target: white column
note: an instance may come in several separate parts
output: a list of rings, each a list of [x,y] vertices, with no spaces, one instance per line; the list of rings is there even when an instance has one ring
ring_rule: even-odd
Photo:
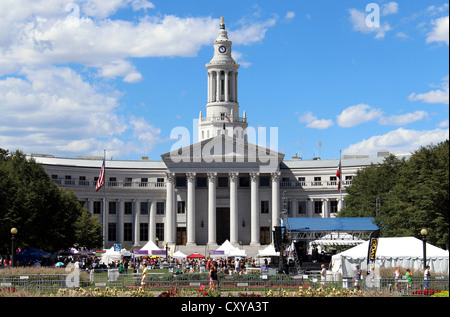
[[[307,214],[308,212],[308,217],[313,217],[314,215],[314,204],[313,199],[310,199],[307,203],[308,208],[306,209],[308,209]]]
[[[118,236],[117,239],[119,243],[123,244],[124,235],[123,234],[123,221],[124,205],[124,201],[123,199],[119,199],[118,201],[117,220],[117,232]]]
[[[208,245],[217,245],[216,238],[216,179],[217,173],[208,173]]]
[[[140,211],[139,200],[133,200],[133,204],[134,220],[134,244],[135,246],[139,246],[140,238],[139,240],[140,226]]]
[[[229,86],[228,82],[229,78],[229,74],[228,71],[225,71],[225,76],[224,80],[225,88],[224,94],[225,93],[224,99],[227,103],[229,100]]]
[[[216,102],[219,102],[220,100],[220,72],[218,69],[216,72]]]
[[[156,201],[154,200],[149,200],[150,207],[149,216],[149,234],[148,241],[154,241],[156,237]]]
[[[166,243],[173,244],[175,243],[174,238],[174,230],[175,216],[174,199],[175,195],[174,186],[174,173],[166,173],[167,182],[166,185],[166,212],[165,231],[165,235],[164,239]]]
[[[276,172],[271,174],[272,186],[272,231],[274,230],[274,226],[280,226],[281,223],[280,218],[280,193],[279,184],[280,176],[280,172]]]
[[[330,218],[330,208],[329,203],[330,205],[329,199],[325,199],[321,200],[323,201],[323,218]]]
[[[211,91],[211,72],[208,71],[207,74],[207,101],[208,103],[211,102],[211,94],[212,96]]]
[[[250,173],[251,183],[251,240],[250,245],[260,245],[260,228],[259,213],[260,208],[259,193],[259,173]]]
[[[195,238],[195,179],[196,173],[187,173],[187,230],[187,238],[186,245],[192,245],[190,246],[196,245]]]
[[[229,173],[230,181],[230,243],[237,246],[239,242],[238,237],[238,199],[237,197],[238,193],[237,189],[238,177],[239,173]]]

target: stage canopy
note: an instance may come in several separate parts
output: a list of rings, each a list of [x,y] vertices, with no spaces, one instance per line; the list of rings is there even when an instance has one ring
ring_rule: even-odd
[[[291,239],[296,240],[310,241],[320,239],[322,238],[331,232],[344,232],[350,234],[356,239],[367,240],[371,232],[379,229],[374,223],[374,218],[366,217],[328,218],[308,218],[288,218],[290,230]]]

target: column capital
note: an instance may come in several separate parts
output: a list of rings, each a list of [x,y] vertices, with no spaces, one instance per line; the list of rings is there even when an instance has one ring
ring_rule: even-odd
[[[217,173],[215,172],[209,172],[208,174],[207,172],[208,180],[214,182],[215,182],[217,175]]]
[[[196,173],[188,172],[190,173],[186,173],[187,181],[189,182],[193,182],[195,181]]]
[[[173,181],[174,183],[175,173],[170,172],[166,172],[166,175],[167,181],[172,183]]]
[[[235,172],[230,172],[229,174],[230,180],[231,182],[235,182],[239,179],[238,178],[239,173]]]
[[[281,174],[281,172],[273,172],[275,173],[271,173],[271,177],[272,181],[278,182],[280,178]]]
[[[250,177],[252,181],[257,182],[259,179],[259,173],[255,172],[256,173],[251,172],[253,173],[250,173]]]

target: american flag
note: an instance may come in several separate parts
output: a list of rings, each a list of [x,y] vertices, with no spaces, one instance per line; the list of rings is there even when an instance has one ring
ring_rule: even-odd
[[[230,122],[230,120],[228,116],[226,114],[224,118],[227,122]]]
[[[338,190],[340,190],[341,186],[341,160],[339,160],[338,169],[337,167],[336,175],[338,182]]]
[[[102,188],[104,184],[105,174],[105,158],[103,158],[103,161],[100,173],[96,186],[96,191],[98,191]]]

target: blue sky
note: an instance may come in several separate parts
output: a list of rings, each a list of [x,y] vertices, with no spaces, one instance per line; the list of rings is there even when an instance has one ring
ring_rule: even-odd
[[[307,160],[320,155],[322,159],[339,159],[339,153],[376,155],[379,150],[397,153],[413,152],[420,147],[446,140],[449,136],[449,7],[446,1],[315,1],[283,0],[279,1],[133,0],[46,0],[0,0],[0,148],[67,157],[102,155],[105,148],[109,158],[138,160],[145,155],[152,160],[160,160],[160,155],[169,151],[176,141],[169,138],[175,127],[186,127],[191,131],[200,111],[206,112],[206,65],[213,56],[212,44],[219,30],[220,16],[224,16],[229,38],[233,43],[233,56],[239,64],[239,100],[241,115],[245,109],[250,127],[266,127],[269,141],[269,127],[278,127],[278,150],[289,158],[297,153]],[[379,10],[379,26],[369,27],[377,20],[366,20],[378,13],[370,9],[375,5]]]

